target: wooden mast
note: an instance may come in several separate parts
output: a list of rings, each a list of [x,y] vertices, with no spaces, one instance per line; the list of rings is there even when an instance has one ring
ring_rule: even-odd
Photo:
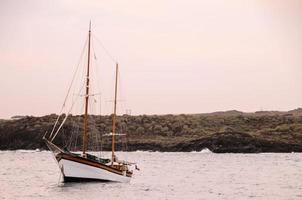
[[[115,82],[115,88],[114,105],[114,109],[112,125],[112,163],[111,163],[112,165],[115,160],[115,156],[114,154],[115,148],[115,141],[116,125],[116,114],[117,98],[117,89],[118,73],[118,63],[116,63],[116,67]]]
[[[89,26],[89,30],[88,47],[88,57],[87,66],[86,83],[86,87],[85,102],[85,106],[84,123],[83,141],[83,156],[86,157],[87,146],[88,142],[88,112],[89,94],[89,81],[90,63],[90,52],[91,34],[91,22],[90,22]]]

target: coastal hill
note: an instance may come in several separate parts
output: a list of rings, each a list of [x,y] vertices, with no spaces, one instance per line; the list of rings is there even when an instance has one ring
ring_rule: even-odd
[[[126,147],[122,139],[116,141],[118,150],[126,150],[130,151],[139,150],[164,151],[198,151],[207,148],[214,152],[220,153],[229,152],[239,153],[272,152],[302,152],[302,107],[288,112],[272,111],[260,111],[253,113],[246,113],[234,110],[229,111],[199,114],[159,115],[146,115],[132,116],[128,115],[118,116],[118,120],[117,124],[118,132],[127,133],[125,140],[127,140]],[[41,117],[25,116],[16,116],[9,120],[0,120],[0,149],[5,150],[28,149],[47,149],[42,139],[46,132],[49,134],[58,115],[52,114]],[[73,150],[80,150],[81,147],[83,116],[69,116],[60,133],[59,133],[54,142],[59,146],[64,147],[68,147]],[[111,145],[108,139],[102,139],[101,134],[111,133],[111,116],[97,116],[91,115],[89,122],[89,132],[91,141],[102,140],[102,150],[110,150]],[[92,145],[93,150],[99,150],[99,145],[98,148]],[[77,141],[73,143],[70,141]]]

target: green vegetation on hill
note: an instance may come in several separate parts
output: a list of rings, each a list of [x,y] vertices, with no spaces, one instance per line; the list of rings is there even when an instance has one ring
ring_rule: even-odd
[[[237,111],[231,111],[202,114],[160,115],[150,115],[130,116],[128,115],[118,116],[117,128],[119,132],[127,132],[128,150],[147,150],[170,151],[198,151],[204,148],[208,148],[215,152],[281,152],[302,151],[302,108],[286,112],[268,111],[262,111],[254,113],[245,113]],[[0,120],[0,149],[46,149],[42,139],[46,131],[50,132],[57,117],[55,114],[41,117],[31,117],[29,116],[13,120]],[[82,116],[70,116],[64,125],[62,131],[55,140],[55,143],[63,147],[68,145],[73,138],[78,142],[74,144],[74,149],[81,150],[81,137],[83,120]],[[89,125],[89,132],[91,136],[91,140],[95,139],[92,136],[111,132],[111,116],[90,116]],[[109,150],[110,148],[110,141],[104,141],[103,148]]]

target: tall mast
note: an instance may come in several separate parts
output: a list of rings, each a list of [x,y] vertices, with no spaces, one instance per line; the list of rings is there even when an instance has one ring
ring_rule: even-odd
[[[89,81],[90,57],[90,52],[91,34],[91,22],[90,22],[89,26],[89,30],[88,47],[88,57],[87,66],[86,83],[86,87],[85,102],[85,106],[84,123],[83,141],[83,156],[86,157],[87,146],[88,142],[88,133],[87,135],[88,129],[88,112],[89,94]]]
[[[116,67],[115,82],[115,88],[114,105],[114,109],[112,125],[112,165],[115,160],[115,156],[114,154],[115,148],[115,141],[116,125],[116,113],[117,97],[117,89],[118,73],[118,63],[116,63]]]

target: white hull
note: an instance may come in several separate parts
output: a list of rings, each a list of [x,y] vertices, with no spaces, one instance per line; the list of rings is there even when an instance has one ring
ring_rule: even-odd
[[[87,179],[91,179],[103,181],[127,182],[129,182],[131,178],[126,176],[126,174],[124,175],[120,175],[113,172],[111,172],[107,170],[81,163],[69,160],[62,158],[59,162],[59,166],[64,177],[65,178]]]

